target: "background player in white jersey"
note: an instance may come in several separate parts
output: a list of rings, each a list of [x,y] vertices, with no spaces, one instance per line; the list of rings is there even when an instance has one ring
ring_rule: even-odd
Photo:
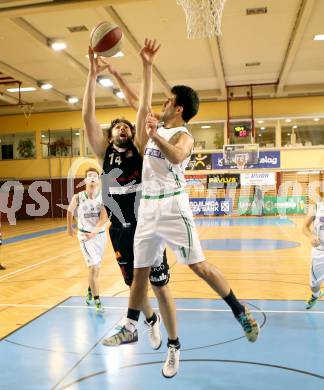
[[[113,346],[128,342],[137,341],[137,323],[140,312],[141,304],[147,293],[147,283],[150,266],[155,265],[151,253],[156,253],[162,244],[166,244],[174,250],[178,261],[187,265],[225,300],[242,326],[249,341],[256,341],[259,333],[259,327],[247,307],[243,306],[236,298],[230,287],[218,269],[205,260],[198,236],[185,187],[184,170],[190,158],[194,141],[184,124],[198,113],[199,101],[198,96],[192,88],[185,86],[176,86],[172,88],[170,96],[164,105],[161,117],[164,126],[158,128],[158,120],[149,112],[151,104],[152,85],[148,85],[147,89],[143,95],[137,119],[137,128],[146,127],[145,142],[146,146],[144,155],[142,180],[143,184],[143,194],[140,205],[137,229],[135,236],[134,251],[135,259],[134,263],[135,271],[129,302],[126,325],[115,335],[106,340],[106,345]],[[179,351],[174,345],[168,345],[168,355],[162,370],[163,375],[169,378],[177,374],[179,363]],[[155,48],[156,43],[146,40],[146,46]],[[152,71],[152,62],[148,71]]]
[[[97,121],[95,113],[95,92],[97,75],[108,69],[116,77],[121,89],[124,93],[127,101],[133,108],[138,107],[138,98],[118,72],[100,58],[95,59],[93,51],[89,48],[89,73],[83,101],[83,118],[87,135],[92,148],[103,167],[102,189],[103,199],[111,224],[109,228],[109,235],[125,282],[128,286],[132,285],[134,265],[134,238],[137,222],[138,201],[141,196],[141,180],[143,157],[142,137],[134,131],[134,126],[124,118],[117,118],[112,121],[106,139]],[[164,252],[156,254],[161,257],[162,263],[158,267],[151,267],[149,277],[152,288],[159,302],[159,308],[170,340],[179,345],[176,326],[176,311],[168,285],[169,281],[169,266]],[[161,348],[162,336],[160,329],[160,315],[154,312],[147,295],[142,302],[142,309],[146,318],[145,323],[148,328],[149,341],[153,349]],[[146,62],[145,55],[154,57],[154,52],[146,53],[147,47],[141,53],[142,61]],[[150,255],[155,259],[156,255],[153,251]]]
[[[102,201],[100,186],[99,173],[97,169],[93,168],[89,168],[86,172],[85,178],[86,190],[78,193],[73,196],[69,205],[67,213],[67,231],[70,236],[74,236],[73,219],[75,210],[77,210],[77,217],[78,237],[82,253],[89,270],[88,278],[89,284],[86,301],[89,306],[93,300],[97,311],[103,311],[103,307],[99,295],[99,273],[107,239],[105,230],[108,219],[106,211]]]
[[[309,237],[312,248],[311,256],[312,258],[310,274],[310,286],[312,293],[311,297],[307,302],[306,309],[312,308],[320,297],[324,295],[324,293],[321,289],[321,284],[324,280],[324,201],[320,201],[314,206],[310,208],[310,211],[304,222],[303,231],[306,236]]]

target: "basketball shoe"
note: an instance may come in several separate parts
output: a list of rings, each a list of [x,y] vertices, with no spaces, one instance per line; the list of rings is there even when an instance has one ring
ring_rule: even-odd
[[[167,357],[164,365],[162,369],[162,375],[166,378],[170,378],[174,377],[177,373],[179,369],[180,349],[173,345],[169,345],[168,348]]]
[[[103,338],[102,344],[106,346],[110,346],[112,347],[121,345],[126,344],[130,344],[137,343],[138,339],[138,333],[136,328],[134,332],[128,331],[124,325],[117,333],[111,336],[104,339]]]
[[[157,350],[161,347],[162,341],[162,334],[160,329],[161,319],[160,314],[157,313],[156,316],[157,316],[157,320],[156,321],[153,325],[145,320],[144,323],[145,325],[148,329],[148,333],[149,341],[153,350]]]
[[[318,297],[314,297],[312,294],[311,298],[307,301],[306,308],[307,310],[311,309],[324,294],[324,291],[320,291],[319,295]]]
[[[237,318],[237,319],[241,325],[245,333],[245,335],[250,342],[254,342],[258,339],[260,329],[258,324],[256,320],[253,317],[249,309],[245,306],[244,307],[244,313],[240,314]]]
[[[95,299],[94,301],[96,309],[96,312],[104,312],[104,308],[100,300],[101,299]]]
[[[91,305],[93,302],[93,296],[91,290],[88,290],[86,297],[86,303],[87,305]]]

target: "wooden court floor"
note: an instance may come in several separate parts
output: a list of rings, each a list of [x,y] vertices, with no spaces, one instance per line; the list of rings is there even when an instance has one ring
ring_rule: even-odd
[[[289,224],[280,224],[280,217],[245,218],[248,223],[232,224],[225,219],[197,220],[201,241],[211,244],[211,249],[204,250],[207,260],[220,268],[230,283],[233,290],[240,299],[263,299],[306,300],[309,295],[309,286],[310,245],[301,230],[303,219],[299,217],[289,218]],[[31,221],[19,221],[15,227],[3,223],[2,230],[4,244],[1,249],[0,260],[8,269],[0,272],[0,338],[1,338],[70,296],[84,296],[87,286],[87,271],[76,238],[71,238],[63,231],[54,233],[50,231],[65,225],[65,219],[36,219]],[[175,298],[199,298],[218,299],[216,295],[205,283],[201,281],[185,266],[176,264],[172,252],[168,251],[168,257],[171,270],[170,287]],[[101,296],[128,296],[128,288],[124,284],[109,241],[100,275]],[[261,240],[272,242],[293,242],[296,246],[288,248],[274,249],[263,247],[263,241],[256,250],[251,245],[243,246],[241,250],[226,248],[218,249],[218,241],[232,242]],[[6,241],[15,237],[18,241],[10,243]],[[33,233],[35,237],[31,238],[24,236]],[[45,235],[37,235],[45,231]]]

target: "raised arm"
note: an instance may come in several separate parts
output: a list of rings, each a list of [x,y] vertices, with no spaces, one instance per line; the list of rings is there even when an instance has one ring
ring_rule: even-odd
[[[144,45],[140,52],[140,56],[142,60],[143,66],[143,70],[141,88],[140,93],[139,108],[137,113],[136,124],[136,133],[134,142],[140,153],[143,155],[146,144],[147,144],[148,136],[145,129],[145,123],[147,115],[151,111],[152,97],[152,69],[155,56],[161,45],[157,45],[155,40],[153,41],[146,38]]]
[[[106,65],[99,65],[99,60],[94,58],[94,52],[90,47],[88,52],[89,56],[89,71],[85,90],[83,100],[82,114],[85,130],[90,144],[94,152],[99,159],[103,159],[108,144],[96,119],[95,112],[95,95],[96,81],[97,75],[106,69]]]
[[[102,63],[104,63],[107,65],[107,69],[110,74],[113,75],[117,82],[121,91],[122,91],[125,97],[125,100],[130,107],[137,111],[139,107],[139,98],[137,94],[130,86],[126,81],[122,75],[117,71],[115,67],[113,67],[110,63],[106,62],[103,59]]]
[[[163,153],[166,158],[173,164],[179,164],[185,160],[186,158],[190,156],[193,147],[194,141],[192,137],[188,134],[184,132],[179,131],[168,141],[162,137],[157,133],[157,127],[158,121],[153,115],[149,113],[146,119],[146,132],[148,137],[152,139]]]

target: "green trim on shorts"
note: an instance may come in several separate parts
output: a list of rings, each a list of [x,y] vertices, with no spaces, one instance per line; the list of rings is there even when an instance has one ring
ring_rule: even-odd
[[[87,233],[91,234],[92,232],[84,230],[85,229],[79,229],[79,231],[83,233]],[[101,234],[105,232],[105,230],[101,231],[96,233],[97,234]]]
[[[142,195],[142,199],[160,199],[175,196],[183,193],[186,191],[183,189],[172,193],[156,195]]]
[[[189,260],[189,256],[191,249],[193,240],[192,237],[192,230],[189,222],[188,221],[187,217],[186,217],[182,214],[180,208],[179,210],[180,214],[185,224],[187,230],[188,244],[189,242],[188,248],[188,252],[186,256]],[[183,247],[180,249],[184,249]]]

